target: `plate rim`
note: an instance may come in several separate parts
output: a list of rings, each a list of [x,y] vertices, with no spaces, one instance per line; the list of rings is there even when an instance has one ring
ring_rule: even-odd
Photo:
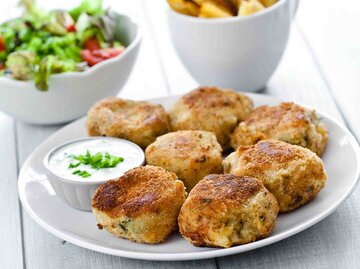
[[[74,121],[67,124],[48,137],[40,144],[36,147],[26,159],[21,168],[18,178],[18,195],[22,206],[30,217],[43,229],[61,239],[80,247],[101,253],[133,259],[160,261],[174,261],[199,260],[227,256],[249,251],[275,243],[292,236],[305,230],[326,218],[336,210],[343,202],[349,198],[358,185],[360,178],[360,165],[357,166],[355,182],[351,188],[344,194],[342,198],[333,204],[316,216],[307,220],[299,227],[297,226],[282,232],[280,234],[247,244],[236,246],[229,248],[215,248],[200,252],[174,253],[150,253],[129,251],[100,246],[94,243],[86,242],[66,234],[58,230],[50,225],[45,221],[38,217],[27,201],[24,186],[26,181],[22,179],[26,169],[38,149],[60,131],[86,119],[86,115]],[[327,114],[316,108],[317,112],[339,127],[347,135],[356,156],[360,161],[360,148],[358,143],[354,136],[344,125]],[[273,103],[273,101],[283,102],[279,98],[263,94],[253,93],[243,93],[251,97],[254,96],[270,99]],[[163,100],[182,96],[177,94],[175,95],[170,95],[154,98],[144,100],[157,103]],[[307,108],[310,107],[299,102],[295,102]]]

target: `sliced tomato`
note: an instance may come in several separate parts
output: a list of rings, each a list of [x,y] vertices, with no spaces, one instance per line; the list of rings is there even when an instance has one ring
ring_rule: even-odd
[[[76,27],[74,23],[72,23],[66,26],[67,33],[68,32],[76,32]]]
[[[115,57],[123,52],[124,48],[125,47],[119,47],[117,48],[107,48],[99,50],[95,50],[92,52],[94,56],[100,57],[106,59],[107,59]]]
[[[6,46],[2,36],[0,34],[0,51],[5,51],[6,50]]]
[[[99,43],[95,37],[92,37],[88,39],[85,43],[85,47],[87,50],[94,51],[92,50],[97,50],[101,49],[100,45]]]
[[[87,62],[90,66],[92,66],[104,60],[103,58],[94,56],[91,51],[87,49],[88,50],[82,50],[81,52],[81,56],[83,60]]]
[[[90,66],[92,66],[102,61],[115,57],[120,54],[124,51],[124,47],[121,47],[117,48],[110,48],[95,50],[88,50],[90,49],[82,50],[81,53],[82,59],[87,62]]]

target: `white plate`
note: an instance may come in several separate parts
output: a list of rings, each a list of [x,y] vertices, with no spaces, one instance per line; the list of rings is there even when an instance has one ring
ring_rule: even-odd
[[[182,260],[203,259],[229,255],[247,251],[268,245],[298,233],[317,223],[329,215],[352,193],[358,182],[360,171],[359,167],[360,161],[359,146],[350,132],[327,116],[321,115],[330,132],[330,139],[323,157],[328,176],[327,184],[314,201],[290,213],[280,215],[275,229],[269,237],[255,242],[226,249],[208,248],[201,248],[195,247],[182,238],[178,232],[173,233],[167,241],[161,244],[153,245],[141,244],[117,238],[103,230],[98,230],[96,221],[92,213],[76,210],[61,201],[56,195],[45,175],[45,170],[42,163],[43,158],[50,149],[67,141],[86,136],[85,123],[85,118],[76,121],[61,129],[41,144],[28,158],[24,164],[19,175],[18,192],[23,206],[27,212],[41,227],[64,240],[79,246],[103,253],[131,258],[150,260]],[[256,106],[264,104],[278,104],[278,100],[267,96],[255,94],[248,94],[255,102]],[[156,99],[150,101],[162,104],[167,108],[179,97],[174,96]]]

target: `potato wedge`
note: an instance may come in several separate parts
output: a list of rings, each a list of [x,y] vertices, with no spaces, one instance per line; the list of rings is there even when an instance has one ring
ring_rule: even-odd
[[[260,0],[261,3],[266,7],[272,6],[274,4],[279,0]]]
[[[241,16],[245,16],[250,15],[259,11],[265,8],[258,0],[249,0],[247,1],[242,1],[241,5],[240,6],[238,15]]]
[[[201,5],[200,10],[199,17],[206,18],[219,18],[232,17],[233,15],[231,11],[225,8],[220,5],[213,2],[205,2]]]

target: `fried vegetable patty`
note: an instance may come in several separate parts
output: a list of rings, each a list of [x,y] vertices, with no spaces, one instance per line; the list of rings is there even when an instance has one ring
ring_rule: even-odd
[[[126,100],[112,97],[108,97],[98,102],[89,110],[88,114],[87,127],[89,135],[94,136],[106,136],[122,138],[133,142],[144,148],[155,141],[156,137],[168,132],[170,127],[167,114],[162,106],[153,104],[147,102]]]
[[[231,136],[231,145],[235,150],[240,146],[246,146],[256,144],[258,141],[266,139],[275,139],[308,148],[320,156],[324,150],[326,144],[328,140],[328,133],[326,127],[321,121],[315,110],[310,110],[293,103],[282,103],[277,106],[262,106],[255,109],[252,112],[246,120],[240,123]]]
[[[272,194],[265,188],[261,181],[251,177],[230,175],[208,175],[198,183],[190,193],[181,209],[178,220],[180,231],[184,238],[196,246],[227,247],[248,243],[267,236],[271,233],[275,225],[279,208],[276,200]]]
[[[147,147],[145,152],[146,158],[146,162],[151,165],[160,166],[169,171],[176,173],[179,179],[183,181],[188,191],[189,191],[206,175],[214,173],[222,173],[222,151],[221,147],[217,141],[213,132],[187,130],[183,131],[171,132],[157,138],[155,142],[151,144]]]
[[[285,212],[293,210],[301,206],[314,199],[320,191],[325,186],[326,176],[322,160],[314,153],[308,149],[298,146],[289,144],[285,142],[273,140],[263,140],[252,146],[244,147],[239,147],[237,151],[229,155],[224,161],[224,172],[239,175],[256,177],[262,181],[267,189],[275,196],[280,206],[280,212]]]
[[[148,243],[152,244],[161,242],[165,240],[173,230],[177,229],[177,219],[180,208],[185,200],[186,194],[184,185],[182,181],[178,180],[176,174],[164,170],[163,168],[151,166],[145,166],[132,169],[127,172],[117,180],[111,180],[99,186],[95,192],[92,203],[92,210],[99,224],[98,226],[105,229],[109,232],[116,236],[142,243]]]
[[[173,130],[202,130],[214,132],[218,141],[224,149],[229,148],[229,136],[239,122],[245,119],[249,114],[253,107],[253,103],[251,99],[245,95],[231,90],[224,90],[214,87],[201,87],[195,90],[194,90],[180,98],[169,111],[170,122]]]

